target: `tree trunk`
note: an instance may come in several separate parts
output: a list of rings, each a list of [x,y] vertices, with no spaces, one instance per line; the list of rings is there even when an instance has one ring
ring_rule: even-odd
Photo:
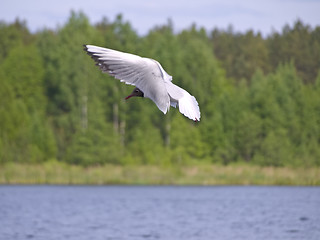
[[[120,141],[122,146],[124,146],[125,142],[125,132],[126,122],[125,120],[121,120],[120,123]]]
[[[114,131],[117,133],[119,133],[119,107],[117,103],[114,103],[113,106],[113,121]]]
[[[168,118],[166,118],[165,127],[165,145],[166,147],[170,147],[170,136],[171,124],[171,120]]]
[[[83,96],[82,101],[81,118],[81,126],[83,131],[86,131],[88,127],[88,123],[87,110],[87,104],[88,98],[85,94],[85,96]]]

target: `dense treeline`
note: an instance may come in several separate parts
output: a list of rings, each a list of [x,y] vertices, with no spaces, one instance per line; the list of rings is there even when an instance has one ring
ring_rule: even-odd
[[[53,159],[74,164],[89,165],[106,164],[187,164],[191,162],[216,162],[220,163],[245,162],[261,165],[285,166],[320,166],[320,27],[313,29],[299,21],[292,26],[284,26],[282,33],[273,33],[266,38],[252,32],[236,33],[231,28],[226,31],[215,29],[210,33],[193,26],[179,33],[173,31],[172,23],[154,28],[145,36],[138,36],[130,24],[122,19],[121,14],[112,22],[105,19],[92,27],[84,14],[72,12],[68,22],[59,29],[45,29],[36,33],[30,33],[24,22],[18,20],[13,24],[0,23],[0,163],[13,162],[37,163]],[[95,44],[157,59],[169,74],[173,75],[174,82],[194,94],[200,105],[202,115],[201,122],[195,123],[184,117],[174,108],[164,116],[149,99],[133,99],[126,102],[122,99],[131,92],[131,88],[100,72],[82,49],[82,44]]]
[[[258,68],[262,70],[265,74],[276,71],[279,64],[284,63],[293,62],[298,76],[302,79],[304,83],[314,83],[319,71],[320,63],[320,28],[319,26],[314,29],[307,25],[305,25],[298,19],[292,28],[286,24],[281,34],[275,32],[265,39],[263,39],[260,33],[255,34],[253,31],[249,31],[244,34],[236,34],[231,26],[226,32],[214,28],[211,34],[211,39],[213,44],[215,56],[222,62],[224,68],[227,72],[227,76],[239,80],[243,78],[249,81]]]

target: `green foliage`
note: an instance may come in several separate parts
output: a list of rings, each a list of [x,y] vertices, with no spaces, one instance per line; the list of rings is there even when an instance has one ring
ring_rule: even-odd
[[[2,86],[0,95],[3,100],[0,107],[0,112],[1,118],[0,122],[2,145],[3,153],[2,151],[0,162],[15,161],[26,162],[38,162],[43,161],[48,157],[53,157],[56,153],[55,141],[53,137],[52,131],[48,126],[48,121],[45,114],[46,110],[46,96],[44,95],[43,76],[43,69],[41,59],[36,48],[33,46],[23,47],[19,46],[13,49],[0,67],[0,73]]]
[[[221,31],[217,29],[214,29],[211,34],[212,41],[215,54],[219,60],[221,60],[223,66],[226,70],[228,77],[232,77],[238,80],[245,79],[250,82],[250,79],[257,69],[261,69],[265,72],[268,72],[270,67],[269,64],[269,54],[267,46],[260,33],[256,34],[251,30],[244,34],[240,34],[234,33],[232,27],[229,27],[228,31]]]
[[[244,77],[248,82],[257,69],[261,69],[264,73],[271,73],[276,70],[279,64],[287,63],[293,60],[298,76],[306,83],[313,83],[318,73],[320,66],[320,26],[313,29],[308,25],[303,24],[301,20],[297,20],[292,27],[288,25],[284,26],[282,33],[274,32],[264,40],[260,33],[254,33],[251,29],[244,34],[234,32],[231,25],[226,32],[215,28],[211,34],[211,39],[216,57],[220,60],[227,73],[227,76],[239,81]]]
[[[9,55],[10,51],[18,46],[26,45],[30,44],[33,40],[33,36],[30,33],[26,26],[26,22],[18,19],[17,18],[13,24],[7,24],[1,21],[0,22],[0,63]]]
[[[206,31],[194,25],[179,33],[175,33],[172,22],[154,28],[145,37],[138,36],[130,24],[119,14],[114,21],[104,19],[93,27],[83,12],[71,12],[68,22],[57,30],[44,30],[31,35],[25,23],[18,20],[12,24],[0,23],[0,163],[33,163],[56,159],[60,162],[86,166],[111,164],[128,166],[141,165],[160,165],[166,167],[213,163],[230,164],[240,162],[265,166],[320,166],[320,55],[319,27],[312,29],[298,20],[293,27],[285,26],[282,33],[275,33],[264,39],[260,34],[249,31],[244,34],[233,32],[232,27],[225,31],[215,29],[208,35]],[[100,71],[82,49],[82,44],[94,44],[153,58],[159,61],[169,74],[173,75],[173,81],[193,94],[198,100],[201,110],[201,122],[195,123],[184,117],[174,108],[164,116],[149,99],[131,99],[125,102],[123,98],[131,92],[130,88]]]

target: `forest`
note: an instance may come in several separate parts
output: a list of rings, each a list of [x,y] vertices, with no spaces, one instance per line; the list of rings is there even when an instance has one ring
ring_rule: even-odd
[[[227,29],[205,29],[195,25],[176,33],[173,21],[154,27],[144,36],[138,35],[133,26],[120,14],[112,21],[106,18],[93,25],[84,13],[72,11],[67,23],[55,29],[44,29],[31,33],[25,21],[19,19],[11,23],[0,21],[0,165],[13,162],[32,164],[56,161],[79,166],[122,165],[183,165],[209,163],[227,165],[233,163],[243,163],[260,166],[320,167],[320,26],[313,28],[299,20],[284,26],[281,32],[273,32],[264,38],[259,32],[249,31],[242,33],[234,31],[232,25]],[[197,98],[201,111],[201,122],[194,122],[181,115],[178,110],[173,108],[165,116],[150,99],[135,98],[124,101],[133,88],[99,71],[94,62],[83,50],[83,44],[92,44],[156,59],[173,78],[173,82],[185,89]]]

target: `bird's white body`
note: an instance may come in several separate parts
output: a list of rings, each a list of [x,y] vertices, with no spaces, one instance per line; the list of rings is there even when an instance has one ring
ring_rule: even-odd
[[[164,114],[165,114],[169,111],[170,105],[174,107],[178,106],[181,113],[187,117],[195,121],[200,121],[200,111],[199,106],[194,96],[191,96],[187,91],[172,83],[172,76],[166,73],[158,61],[148,58],[146,58],[131,54],[109,49],[91,45],[85,45],[85,49],[91,57],[95,60],[102,71],[114,77],[127,84],[133,85],[140,89],[144,93],[144,97],[151,99]]]

